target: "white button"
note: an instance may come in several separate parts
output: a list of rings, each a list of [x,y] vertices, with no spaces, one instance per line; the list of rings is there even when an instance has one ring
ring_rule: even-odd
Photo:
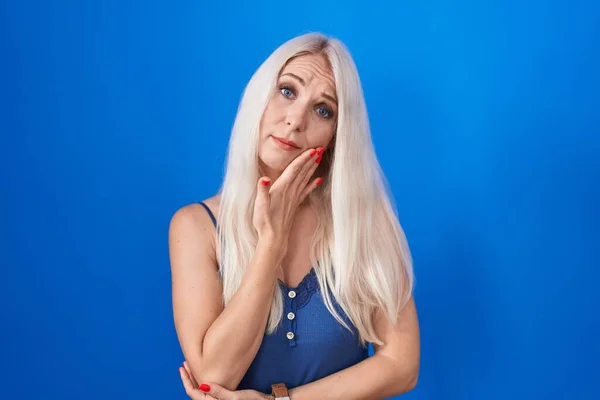
[[[294,337],[295,336],[293,332],[287,332],[287,334],[286,335],[289,340],[292,340]]]
[[[296,292],[292,290],[288,293],[289,298],[295,298],[296,296]]]
[[[287,317],[289,320],[293,320],[295,318],[295,314],[293,312],[289,312],[287,315]]]

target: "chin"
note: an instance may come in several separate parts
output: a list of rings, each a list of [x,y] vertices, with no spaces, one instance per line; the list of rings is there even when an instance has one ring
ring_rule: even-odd
[[[286,154],[282,152],[274,152],[268,151],[263,154],[259,154],[259,158],[262,165],[272,171],[277,172],[282,172],[291,162],[295,157],[291,154]]]

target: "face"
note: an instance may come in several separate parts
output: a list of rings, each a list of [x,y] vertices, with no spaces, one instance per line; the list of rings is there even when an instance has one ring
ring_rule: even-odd
[[[291,60],[280,72],[275,90],[263,114],[260,125],[260,140],[258,150],[261,167],[268,173],[277,174],[282,172],[292,160],[309,148],[324,147],[326,150],[331,143],[334,135],[337,117],[337,100],[333,73],[326,58],[322,55],[309,54],[299,56]]]

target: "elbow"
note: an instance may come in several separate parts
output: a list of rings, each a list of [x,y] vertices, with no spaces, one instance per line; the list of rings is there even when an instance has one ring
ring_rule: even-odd
[[[197,384],[216,384],[228,390],[233,391],[237,390],[237,385],[239,384],[239,380],[229,374],[225,371],[220,370],[216,369],[209,369],[206,373],[202,373],[199,380],[197,380]]]
[[[418,357],[412,360],[403,360],[403,362],[399,362],[393,359],[390,368],[388,369],[389,373],[388,377],[389,381],[389,396],[396,396],[404,394],[411,391],[416,388],[419,379],[420,361]]]
[[[410,375],[406,385],[406,392],[412,391],[412,390],[416,388],[418,381],[419,373],[418,375],[418,370],[411,375]]]
[[[196,360],[196,363],[189,363],[194,376],[195,381],[199,384],[217,384],[226,389],[234,391],[241,380],[240,372],[236,370],[236,368],[227,365],[221,361],[215,361],[204,357]]]
[[[406,393],[411,391],[415,389],[417,385],[419,377],[419,368],[417,367],[412,370],[405,375],[403,380],[404,384],[402,389],[402,393]]]
[[[409,392],[415,389],[417,385],[419,377],[419,368],[417,367],[410,370],[404,370],[400,376],[397,375],[396,379],[397,385],[394,391],[394,395],[401,395]]]
[[[192,376],[193,380],[199,384],[206,383],[215,383],[229,389],[231,378],[222,363],[215,362],[211,359],[210,354],[204,354],[201,350],[200,346],[193,346],[193,351],[184,351],[184,355],[188,369]]]
[[[199,385],[204,383],[208,384],[212,383],[217,384],[228,390],[235,390],[239,381],[236,374],[231,369],[225,368],[225,366],[219,363],[207,363],[206,360],[198,361],[195,365],[192,364],[191,369],[194,375],[194,379]]]

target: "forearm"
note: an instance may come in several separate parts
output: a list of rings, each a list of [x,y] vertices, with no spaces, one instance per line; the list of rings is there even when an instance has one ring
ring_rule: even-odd
[[[376,354],[353,366],[314,382],[290,390],[290,400],[307,400],[319,398],[325,400],[375,400],[384,399],[407,392],[413,389],[417,380],[417,372],[405,368],[392,358]]]
[[[248,266],[244,277],[240,286],[228,304],[206,333],[202,346],[200,360],[200,366],[192,369],[200,373],[196,378],[218,383],[230,389],[235,389],[252,362],[262,342],[274,292],[276,277],[276,268],[280,261],[276,252],[272,252],[268,247],[259,245],[253,258]]]

